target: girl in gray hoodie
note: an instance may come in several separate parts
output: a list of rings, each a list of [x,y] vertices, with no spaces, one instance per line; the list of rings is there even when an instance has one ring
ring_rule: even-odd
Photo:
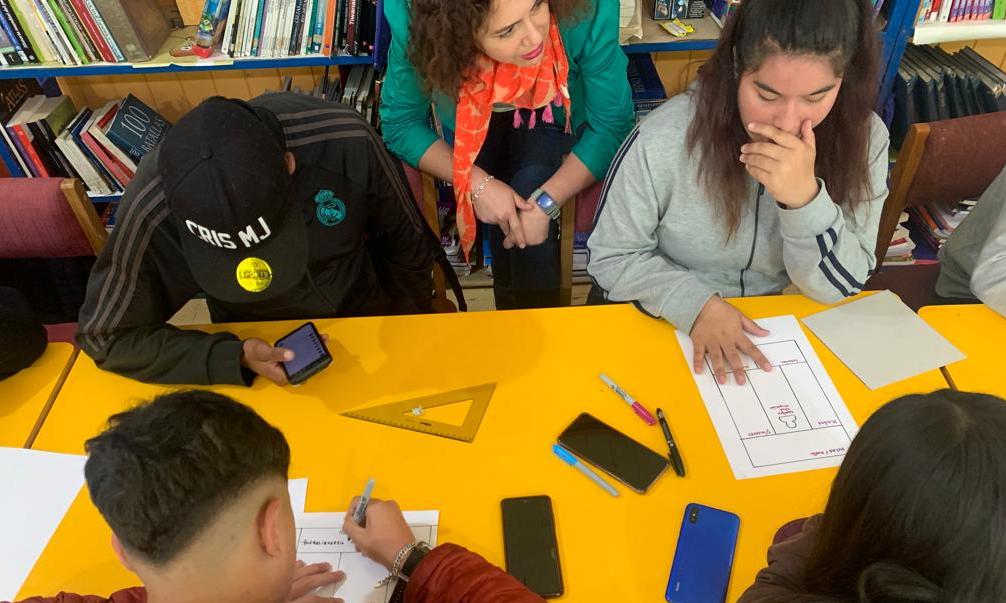
[[[722,298],[779,293],[792,283],[818,302],[833,303],[860,292],[876,265],[874,251],[881,209],[887,194],[888,132],[874,112],[879,66],[879,41],[870,0],[745,0],[723,31],[718,49],[700,72],[696,85],[653,112],[631,133],[615,157],[607,177],[589,246],[588,272],[610,301],[633,301],[647,313],[666,319],[695,342],[694,368],[699,373],[707,354],[721,383],[725,383],[728,367],[740,369],[744,352],[767,371],[772,368],[746,336],[767,333]],[[743,382],[744,370],[734,370],[738,382]]]

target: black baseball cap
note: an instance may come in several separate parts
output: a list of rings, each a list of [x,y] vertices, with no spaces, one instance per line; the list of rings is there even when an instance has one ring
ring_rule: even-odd
[[[194,277],[208,296],[230,303],[260,302],[275,297],[293,288],[307,271],[308,247],[304,219],[294,197],[294,183],[284,159],[285,145],[282,128],[277,118],[267,109],[252,106],[239,100],[214,97],[205,101],[179,120],[169,132],[159,150],[158,163],[168,206],[178,224],[183,254]]]

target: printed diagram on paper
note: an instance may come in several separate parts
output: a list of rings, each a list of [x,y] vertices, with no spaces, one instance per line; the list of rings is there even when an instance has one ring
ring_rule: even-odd
[[[750,337],[752,341],[771,363],[774,369],[766,373],[744,356],[747,379],[745,385],[737,385],[733,375],[729,374],[727,384],[721,386],[713,376],[711,363],[707,357],[703,375],[693,375],[718,434],[736,478],[741,479],[801,471],[839,465],[858,427],[795,318],[786,316],[756,321],[771,334],[766,337]],[[689,337],[678,331],[679,341],[687,359],[691,360],[693,347]]]
[[[329,562],[334,570],[343,570],[347,578],[341,583],[320,589],[315,593],[323,598],[337,596],[347,603],[388,603],[395,585],[395,580],[383,586],[377,586],[389,573],[385,568],[358,553],[355,546],[341,528],[345,513],[307,513],[297,517],[297,558],[306,563]],[[424,541],[432,547],[436,547],[439,518],[439,511],[404,512],[407,522],[418,540]]]

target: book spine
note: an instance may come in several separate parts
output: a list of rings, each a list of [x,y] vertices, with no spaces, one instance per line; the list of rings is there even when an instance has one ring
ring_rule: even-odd
[[[61,32],[57,25],[50,25],[50,16],[43,0],[27,0],[33,14],[39,22],[40,29],[52,46],[58,60],[67,65],[76,65],[75,61],[71,60],[67,50],[68,44],[65,47]]]
[[[327,6],[324,29],[322,36],[322,54],[326,56],[331,56],[333,52],[335,29],[335,23],[338,7],[342,0],[327,0]]]
[[[920,23],[925,22],[935,22],[938,17],[942,0],[932,0],[932,2],[928,9],[928,13],[924,10],[920,15]]]
[[[11,138],[7,128],[0,125],[0,136],[3,140],[3,147],[0,151],[4,162],[9,172],[12,177],[30,177],[30,172],[28,167]]]
[[[93,21],[97,28],[99,37],[103,40],[113,56],[115,62],[125,62],[126,58],[120,49],[106,23],[95,5],[93,0],[82,0],[85,8]]]
[[[77,60],[80,64],[86,64],[89,62],[82,46],[79,40],[75,35],[65,15],[59,6],[58,0],[46,0],[50,8],[59,28],[61,29],[69,43],[71,49],[76,56]]]
[[[319,22],[319,14],[324,14],[325,5],[324,0],[312,0],[312,7],[310,15],[308,40],[306,46],[305,53],[314,54],[320,52],[320,34],[324,26],[323,21]]]
[[[0,44],[0,53],[2,53],[5,65],[21,65],[27,62],[25,53],[19,47],[19,43],[11,25],[7,20],[4,14],[0,11],[0,29],[3,33],[3,40]]]
[[[337,16],[335,32],[334,49],[341,53],[346,50],[346,24],[351,0],[339,0],[339,11]]]
[[[57,146],[62,153],[68,160],[84,182],[87,190],[98,194],[107,195],[112,193],[107,188],[95,169],[77,148],[70,138],[69,134],[63,134],[55,140]]]
[[[246,57],[250,55],[254,22],[258,4],[256,0],[243,0],[242,12],[240,16],[240,23],[235,50],[235,57]]]
[[[238,17],[240,13],[241,0],[232,0],[229,7],[227,18],[227,23],[225,28],[222,46],[222,52],[230,57],[234,57],[234,47],[237,30]]]
[[[301,28],[300,38],[298,42],[299,46],[299,54],[307,55],[311,53],[311,46],[313,38],[313,6],[316,6],[316,0],[305,0],[303,13],[304,21]]]
[[[301,46],[303,35],[303,31],[305,20],[304,14],[305,6],[304,0],[295,0],[292,25],[291,36],[288,47],[288,54],[291,56],[299,55],[301,52]]]
[[[273,45],[273,56],[278,58],[286,56],[288,47],[292,20],[291,10],[295,5],[295,0],[283,0],[278,9],[277,25]]]
[[[102,146],[88,130],[81,131],[81,137],[87,146],[98,159],[115,180],[117,185],[123,189],[128,185],[132,177]]]
[[[82,123],[75,127],[72,133],[73,141],[77,147],[84,155],[94,167],[110,191],[109,195],[123,190],[123,188],[112,173],[108,170],[99,158],[86,143],[81,134],[90,123],[92,118],[88,118]]]
[[[251,56],[260,56],[260,52],[262,48],[263,27],[266,20],[266,14],[269,5],[277,0],[258,0],[258,9],[256,14],[256,18],[253,30],[253,36],[251,52]]]
[[[143,61],[150,58],[145,50],[139,35],[133,26],[126,12],[119,4],[119,0],[93,0],[97,9],[126,59],[135,62]]]
[[[0,12],[7,21],[14,36],[12,40],[18,46],[19,55],[25,62],[36,64],[40,63],[38,55],[30,42],[27,29],[16,16],[12,4],[12,0],[0,0]]]
[[[51,131],[47,126],[44,120],[28,124],[32,131],[34,139],[33,142],[47,166],[51,175],[66,177],[77,177],[69,163],[57,149],[51,136]]]
[[[995,0],[995,4],[993,12],[993,19],[1000,20],[1006,19],[1006,0]]]
[[[36,167],[23,143],[21,138],[15,127],[9,125],[6,129],[14,146],[13,150],[18,156],[19,160],[26,169],[25,175],[28,177],[39,177],[38,167]]]
[[[115,57],[107,43],[105,41],[96,23],[87,9],[82,0],[70,0],[71,7],[82,25],[89,39],[94,45],[100,59],[106,62],[112,63],[116,62]]]
[[[96,44],[90,37],[84,25],[72,4],[70,0],[57,0],[61,9],[66,17],[68,23],[79,40],[84,51],[90,61],[102,61],[101,55],[97,48]]]
[[[44,29],[50,37],[58,51],[63,62],[68,65],[76,65],[80,63],[70,44],[69,40],[57,21],[47,0],[33,0],[36,7],[36,11],[41,15]]]
[[[356,41],[356,26],[358,18],[358,0],[347,0],[346,39],[346,49],[353,55],[357,54]]]
[[[32,143],[32,138],[28,129],[22,124],[13,127],[14,132],[17,136],[23,149],[27,154],[27,158],[34,167],[34,172],[40,177],[49,177],[50,175],[46,168],[44,163]]]
[[[48,62],[58,60],[58,56],[50,45],[44,33],[40,29],[39,24],[25,4],[25,0],[13,0],[12,7],[15,18],[21,23],[25,30],[26,35],[31,46],[33,48],[40,63]]]

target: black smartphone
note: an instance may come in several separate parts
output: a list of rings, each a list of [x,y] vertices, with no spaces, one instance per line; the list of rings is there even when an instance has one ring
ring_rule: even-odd
[[[554,519],[550,497],[538,496],[503,499],[501,504],[503,524],[506,571],[543,598],[560,597],[564,591],[555,532]]]
[[[573,453],[599,468],[614,478],[640,494],[644,493],[669,465],[668,457],[652,450],[587,413],[583,413],[559,436],[558,441]]]
[[[277,341],[275,345],[290,350],[294,352],[294,359],[288,362],[281,363],[290,384],[299,384],[331,364],[332,358],[328,351],[320,334],[312,322],[308,322]]]
[[[722,603],[726,598],[734,552],[738,536],[740,520],[736,514],[691,502],[686,508],[680,530],[672,566],[664,598],[670,603]]]

